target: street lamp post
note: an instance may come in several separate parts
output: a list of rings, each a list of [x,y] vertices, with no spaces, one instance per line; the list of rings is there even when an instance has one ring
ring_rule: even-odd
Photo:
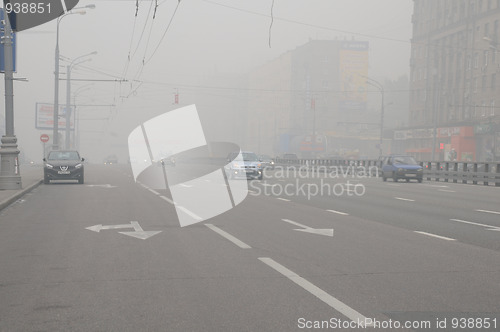
[[[371,78],[364,76],[363,77],[367,79],[366,83],[375,87],[380,90],[381,96],[381,109],[380,128],[379,149],[379,156],[382,156],[383,152],[382,143],[383,145],[383,138],[384,118],[384,89],[383,85],[379,82]]]
[[[57,20],[56,38],[55,57],[55,69],[54,73],[55,77],[54,99],[53,120],[53,149],[58,151],[59,147],[58,123],[59,121],[59,101],[58,103],[59,95],[59,62],[60,58],[59,43],[59,25],[63,18],[69,15],[75,14],[79,14],[84,15],[86,12],[83,10],[78,11],[71,11],[65,14],[60,16]],[[73,10],[87,8],[92,9],[96,6],[92,4],[83,7],[73,8]]]
[[[95,51],[88,54],[83,55],[76,58],[67,66],[67,79],[66,104],[65,121],[66,119],[65,126],[65,149],[69,150],[71,146],[70,141],[70,133],[71,125],[70,121],[71,119],[71,105],[70,101],[71,91],[71,72],[72,68],[82,62],[89,61],[90,59],[85,60],[75,64],[76,61],[80,59],[88,56],[98,54]]]
[[[5,106],[5,135],[1,138],[0,159],[1,157],[0,180],[0,189],[19,189],[22,187],[18,161],[19,150],[17,144],[17,139],[14,133],[14,116],[13,93],[13,62],[12,39],[12,31],[7,12],[4,15],[4,35],[3,37],[4,51]]]

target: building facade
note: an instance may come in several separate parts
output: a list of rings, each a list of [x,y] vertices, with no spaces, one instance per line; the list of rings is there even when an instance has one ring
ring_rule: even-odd
[[[300,157],[314,157],[330,154],[339,154],[361,149],[366,145],[373,145],[378,136],[366,138],[370,143],[363,142],[358,134],[350,136],[344,123],[357,123],[366,119],[366,102],[367,96],[366,83],[368,72],[368,42],[351,40],[313,40],[284,54],[249,73],[249,99],[247,116],[246,147],[259,153],[277,155],[289,152],[297,153]]]
[[[407,129],[394,131],[394,141],[405,147],[405,151],[421,160],[491,161],[500,159],[500,137],[499,133],[500,115],[500,85],[498,81],[500,74],[500,46],[499,42],[500,16],[500,0],[414,0],[413,25],[413,34],[411,42],[410,77],[410,114]]]

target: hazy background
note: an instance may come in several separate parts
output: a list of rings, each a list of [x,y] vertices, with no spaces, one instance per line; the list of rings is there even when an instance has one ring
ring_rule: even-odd
[[[234,137],[225,137],[224,120],[217,117],[217,100],[242,99],[241,95],[208,78],[243,74],[313,39],[352,39],[369,41],[370,76],[378,80],[395,80],[409,73],[412,1],[408,0],[275,0],[273,10],[274,20],[270,31],[272,0],[181,0],[159,0],[154,21],[154,1],[140,1],[136,17],[136,0],[87,1],[81,0],[77,7],[95,3],[96,9],[87,9],[86,15],[68,15],[60,23],[60,54],[70,60],[96,50],[99,54],[90,56],[92,60],[74,68],[72,72],[72,79],[107,80],[127,80],[123,82],[83,81],[72,81],[72,101],[76,100],[81,119],[81,154],[92,161],[100,162],[107,154],[116,153],[123,159],[126,155],[126,142],[128,133],[139,124],[157,114],[195,102],[201,96],[211,96],[214,103],[205,109],[198,107],[202,120],[208,119],[204,125],[207,138],[218,140],[234,140]],[[35,102],[54,103],[54,54],[56,38],[56,20],[37,27],[18,34],[17,63],[17,77],[25,77],[30,81],[14,83],[15,130],[19,146],[27,159],[40,160],[42,155],[40,134],[53,132],[35,129]],[[66,103],[66,81],[60,81],[60,103]],[[369,107],[377,108],[381,104],[377,98],[371,98]],[[65,78],[67,61],[61,61],[61,78]],[[4,102],[2,93],[0,116],[4,118]],[[179,105],[173,105],[176,90],[179,94]],[[167,32],[165,32],[177,6],[177,11]]]

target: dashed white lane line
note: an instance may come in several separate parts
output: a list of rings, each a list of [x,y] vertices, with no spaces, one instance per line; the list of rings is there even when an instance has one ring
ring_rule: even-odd
[[[367,318],[360,313],[324,291],[307,280],[301,277],[292,271],[268,257],[261,257],[258,259],[301,287],[331,307],[344,315],[354,322],[366,322]],[[373,325],[365,325],[369,327]]]
[[[484,227],[490,229],[488,230],[493,230],[500,231],[500,227],[496,226],[495,226],[484,224],[468,221],[457,219],[449,219],[452,221],[468,224]]]
[[[438,191],[443,192],[455,193],[457,191],[452,190],[440,189],[438,189]]]
[[[326,211],[341,215],[350,215],[347,213],[334,210],[328,210]]]
[[[428,236],[440,239],[450,241],[456,241],[456,239],[446,237],[430,233],[419,231],[413,231],[416,233],[422,234]]]
[[[398,197],[393,197],[398,200],[407,201],[413,202],[416,200],[404,198]]]
[[[192,185],[180,184],[180,186],[187,188],[189,188],[194,187]]]
[[[288,199],[286,199],[278,197],[277,199],[280,200],[288,202],[290,202],[290,200]]]
[[[500,212],[495,211],[485,210],[478,209],[474,211],[488,213],[492,214],[496,214],[500,215]]]
[[[242,241],[238,239],[232,235],[226,232],[212,224],[205,224],[205,226],[206,226],[223,237],[230,241],[239,247],[243,249],[250,249],[251,247]]]

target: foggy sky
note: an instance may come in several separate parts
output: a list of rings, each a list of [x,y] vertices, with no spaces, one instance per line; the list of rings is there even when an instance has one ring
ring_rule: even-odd
[[[102,158],[118,144],[125,143],[123,135],[154,115],[173,109],[173,94],[178,86],[182,105],[189,101],[189,96],[205,77],[216,74],[242,74],[304,44],[311,39],[344,39],[369,40],[370,77],[381,79],[395,79],[409,72],[412,0],[275,0],[273,10],[274,20],[271,27],[271,0],[181,0],[166,36],[161,40],[178,2],[174,0],[159,1],[154,21],[150,1],[140,1],[136,19],[136,2],[128,0],[81,0],[79,6],[95,3],[96,9],[88,9],[86,15],[69,15],[60,22],[60,51],[62,56],[72,59],[94,51],[99,53],[72,71],[72,77],[97,80],[126,78],[127,82],[72,82],[72,93],[80,89],[81,93],[76,97],[78,104],[117,106],[81,107],[81,125],[88,130],[88,143],[82,135],[82,147],[89,151],[81,151],[82,155],[97,159]],[[52,133],[35,129],[35,102],[53,103],[54,94],[54,56],[56,23],[53,21],[18,34],[17,72],[15,76],[28,78],[29,82],[14,82],[15,131],[19,145],[29,159],[41,159],[40,133]],[[59,103],[65,103],[66,81],[61,81]],[[65,78],[67,61],[61,61],[61,78]],[[2,93],[0,113],[3,122],[4,102]],[[98,71],[89,70],[83,67],[89,67]]]

